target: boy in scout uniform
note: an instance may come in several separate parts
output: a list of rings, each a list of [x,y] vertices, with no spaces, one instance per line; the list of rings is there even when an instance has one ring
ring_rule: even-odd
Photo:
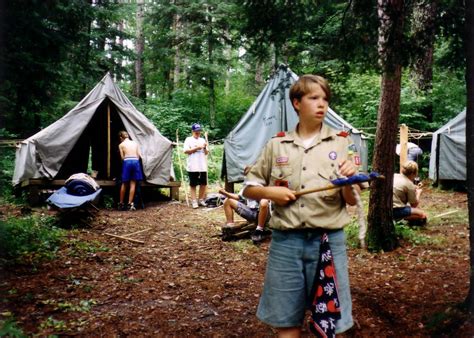
[[[300,336],[306,309],[311,307],[314,281],[318,262],[321,237],[325,232],[328,236],[337,278],[337,291],[341,318],[335,322],[335,333],[342,333],[353,326],[352,307],[349,285],[347,257],[343,227],[351,221],[344,205],[356,205],[356,199],[350,186],[304,195],[296,199],[295,192],[305,189],[325,186],[339,176],[350,177],[357,173],[358,156],[354,152],[354,145],[345,132],[338,132],[323,124],[331,94],[328,83],[324,78],[314,75],[305,75],[292,85],[290,92],[290,99],[299,117],[299,123],[294,131],[287,133],[280,133],[268,142],[257,161],[246,178],[244,196],[257,200],[268,199],[276,203],[270,226],[273,230],[265,278],[264,288],[257,312],[257,317],[278,330],[279,335],[296,337]]]

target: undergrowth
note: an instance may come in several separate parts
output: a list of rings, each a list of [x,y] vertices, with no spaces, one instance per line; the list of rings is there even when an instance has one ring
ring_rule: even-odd
[[[65,233],[65,231],[57,227],[55,218],[48,216],[40,216],[32,215],[27,217],[13,218],[15,217],[0,220],[0,243],[3,243],[0,247],[0,263],[5,265],[20,264],[35,265],[47,259],[53,259]]]

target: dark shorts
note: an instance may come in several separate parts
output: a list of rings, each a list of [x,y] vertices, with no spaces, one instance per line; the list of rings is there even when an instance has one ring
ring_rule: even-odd
[[[140,181],[143,180],[143,176],[139,160],[135,158],[126,158],[123,160],[122,171],[122,182],[128,182],[132,180],[136,181]]]
[[[257,220],[258,214],[258,209],[254,209],[249,207],[241,202],[237,202],[237,204],[236,213],[243,218],[250,222],[253,222]]]
[[[406,206],[406,207],[393,208],[393,216],[394,220],[400,220],[411,215],[411,208],[410,206]]]
[[[200,185],[207,185],[207,172],[188,172],[188,174],[190,182],[190,186],[194,187]]]

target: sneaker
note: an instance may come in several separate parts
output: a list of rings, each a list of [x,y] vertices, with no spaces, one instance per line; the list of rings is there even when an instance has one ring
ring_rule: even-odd
[[[192,203],[192,207],[193,209],[197,209],[199,206],[197,201],[195,200],[193,200]]]
[[[250,238],[254,244],[255,244],[259,243],[265,239],[264,233],[263,230],[257,229],[250,235]]]
[[[133,202],[132,203],[128,203],[128,210],[133,211],[137,210],[136,209]]]
[[[254,244],[257,244],[265,240],[271,233],[271,232],[267,230],[263,230],[257,229],[251,234],[251,239]]]
[[[124,203],[119,203],[117,207],[117,208],[119,211],[123,211],[126,210]]]
[[[206,207],[207,207],[207,205],[204,200],[200,199],[199,202],[199,206]]]

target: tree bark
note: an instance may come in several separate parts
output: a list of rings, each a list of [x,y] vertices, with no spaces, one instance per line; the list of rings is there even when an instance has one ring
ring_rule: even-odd
[[[418,0],[414,6],[412,22],[413,22],[413,39],[416,43],[414,59],[412,63],[412,76],[419,90],[423,92],[427,96],[431,94],[433,83],[433,59],[435,35],[435,25],[437,14],[438,4],[438,0]],[[429,122],[433,122],[433,106],[430,104],[423,108],[423,114]]]
[[[180,62],[181,58],[180,51],[180,46],[178,42],[181,28],[181,24],[180,15],[177,13],[173,15],[173,27],[172,25],[174,39],[173,46],[174,50],[173,71],[173,81],[170,85],[169,92],[169,97],[171,94],[179,85],[180,73],[181,72],[180,67]]]
[[[466,301],[471,315],[471,320],[474,321],[474,176],[474,89],[474,1],[465,1],[466,11],[465,31],[466,35],[465,39],[466,45],[466,76],[467,98],[466,125],[466,148],[467,170],[468,206],[470,237],[470,287]]]
[[[373,162],[373,170],[384,175],[386,179],[372,183],[369,201],[368,226],[368,249],[390,251],[397,247],[398,243],[392,218],[393,188],[393,179],[395,159],[395,152],[400,106],[401,76],[402,71],[400,54],[403,36],[404,0],[378,0],[378,13],[380,22],[378,43],[379,59],[382,69],[381,96],[379,105]]]
[[[146,89],[144,80],[143,65],[144,37],[143,30],[144,8],[144,0],[137,0],[136,25],[136,50],[135,73],[135,95],[140,98],[146,99]]]
[[[212,71],[214,64],[214,59],[213,28],[212,16],[208,8],[208,18],[207,16],[209,26],[208,41],[207,40],[208,46],[208,59],[210,70],[208,74],[209,104],[210,124],[213,129],[215,126],[216,114],[215,109],[216,111],[216,101],[215,84],[214,75]]]

